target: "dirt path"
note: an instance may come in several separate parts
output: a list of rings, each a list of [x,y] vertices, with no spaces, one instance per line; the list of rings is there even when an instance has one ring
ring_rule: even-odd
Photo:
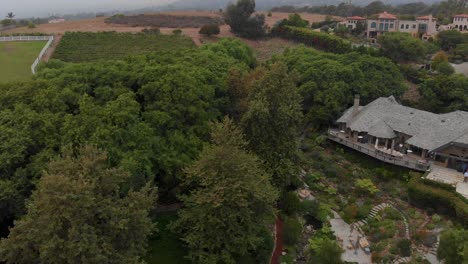
[[[279,264],[279,258],[281,255],[283,248],[283,221],[279,218],[277,218],[275,226],[276,231],[275,234],[275,246],[271,259],[270,264]]]
[[[417,103],[420,100],[421,96],[417,85],[411,82],[407,81],[406,83],[408,87],[408,88],[403,96],[403,99],[409,101]]]
[[[42,58],[43,59],[41,60],[46,62],[50,60],[53,54],[54,53],[57,46],[61,40],[63,35],[61,34],[57,34],[55,35],[54,36],[54,40],[53,42]]]

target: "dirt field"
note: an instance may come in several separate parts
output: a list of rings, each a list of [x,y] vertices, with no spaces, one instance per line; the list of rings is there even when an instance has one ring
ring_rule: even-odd
[[[139,32],[145,27],[134,27],[126,25],[105,24],[105,17],[100,17],[98,18],[81,20],[77,21],[67,21],[63,23],[55,24],[46,24],[38,25],[35,29],[30,29],[26,27],[5,31],[2,33],[20,33],[37,32],[60,35],[68,31],[82,31],[93,32],[106,31],[129,32]],[[268,54],[277,50],[282,50],[282,44],[285,44],[285,47],[294,45],[290,42],[286,41],[277,40],[272,43],[268,41],[259,41],[243,40],[255,49],[260,57],[259,60],[262,60],[268,56]],[[179,12],[168,12],[163,14],[190,16],[201,16],[220,17],[220,14],[207,11],[196,11],[186,12],[181,11]],[[183,34],[192,38],[197,45],[201,45],[203,38],[198,32],[199,28],[181,28]],[[273,12],[271,17],[266,16],[266,24],[271,27],[278,21],[287,18],[291,13]],[[307,13],[300,13],[301,17],[309,21],[310,23],[322,21],[326,18],[324,15],[311,14]],[[220,26],[221,32],[218,37],[231,37],[235,36],[230,32],[230,27],[227,25]],[[175,29],[171,28],[161,28],[161,32],[165,34],[170,34]],[[270,44],[271,49],[267,48]],[[338,19],[342,18],[336,17]]]

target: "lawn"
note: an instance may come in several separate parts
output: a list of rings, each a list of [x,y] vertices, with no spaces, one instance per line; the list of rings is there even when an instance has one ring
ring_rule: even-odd
[[[121,59],[131,55],[137,55],[152,52],[164,52],[172,50],[188,48],[194,48],[195,45],[191,39],[187,37],[178,35],[174,35],[142,33],[136,33],[100,32],[96,33],[86,32],[68,32],[62,38],[53,55],[53,59],[58,59],[67,62],[85,62],[101,60]]]
[[[156,222],[157,224],[158,232],[151,237],[148,244],[148,251],[146,256],[145,261],[150,264],[158,264],[175,263],[179,264],[190,263],[183,257],[187,255],[187,251],[184,247],[178,236],[169,230],[168,225],[171,221],[173,221],[178,218],[175,212],[171,212],[167,213],[159,213],[156,218],[157,218]]]
[[[24,80],[30,78],[32,75],[31,70],[31,66],[35,60],[46,43],[45,41],[37,41],[21,42],[0,42],[0,82],[14,81],[19,80]]]

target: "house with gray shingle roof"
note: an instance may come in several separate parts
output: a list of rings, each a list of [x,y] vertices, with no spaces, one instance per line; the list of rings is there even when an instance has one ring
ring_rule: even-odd
[[[345,111],[343,115],[336,121],[338,128],[330,130],[329,138],[384,161],[422,171],[428,168],[429,164],[433,163],[459,170],[466,167],[465,163],[468,164],[468,112],[459,111],[443,114],[437,114],[404,106],[397,102],[393,96],[379,98],[365,106],[359,106],[359,96],[357,96],[352,107]]]

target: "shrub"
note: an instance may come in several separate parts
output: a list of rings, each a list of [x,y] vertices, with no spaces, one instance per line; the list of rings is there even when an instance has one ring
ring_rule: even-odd
[[[283,198],[282,204],[282,208],[284,213],[290,216],[296,214],[301,208],[301,203],[297,195],[294,191],[291,191],[287,193],[286,194]]]
[[[209,25],[205,25],[200,29],[199,34],[208,35],[206,36],[216,35],[220,34],[220,29],[219,25],[215,24],[211,24]]]
[[[142,30],[143,33],[150,34],[159,34],[161,33],[159,28],[157,27],[152,27],[150,28],[146,28]]]
[[[354,202],[353,204],[349,204],[344,210],[344,214],[343,219],[347,222],[353,222],[355,221],[358,215],[358,207]]]
[[[289,217],[285,219],[283,232],[284,242],[288,245],[292,246],[296,244],[299,239],[302,232],[302,226],[298,219],[294,217]]]
[[[407,239],[403,239],[398,241],[396,246],[397,246],[399,253],[399,255],[403,257],[407,257],[411,256],[411,241]]]
[[[268,12],[267,16],[270,17],[272,17],[272,12]]]
[[[173,34],[176,35],[181,35],[182,34],[182,30],[180,29],[175,29],[174,31],[173,29]]]
[[[35,23],[29,22],[27,26],[29,27],[27,28],[33,29],[31,28],[36,28],[36,25],[34,24]]]
[[[272,31],[273,34],[283,38],[290,39],[321,50],[337,53],[346,53],[352,51],[351,43],[339,37],[331,35],[325,33],[317,32],[307,28],[303,28],[287,26],[274,28]]]
[[[372,179],[357,179],[356,182],[356,187],[361,190],[370,194],[374,194],[378,192],[379,191],[377,187],[375,186],[371,180]]]
[[[433,208],[437,209],[440,212],[444,212],[456,217],[464,226],[468,226],[468,204],[466,200],[453,191],[448,191],[447,189],[430,186],[423,181],[417,176],[413,176],[408,184],[408,193],[411,203],[419,206]]]

